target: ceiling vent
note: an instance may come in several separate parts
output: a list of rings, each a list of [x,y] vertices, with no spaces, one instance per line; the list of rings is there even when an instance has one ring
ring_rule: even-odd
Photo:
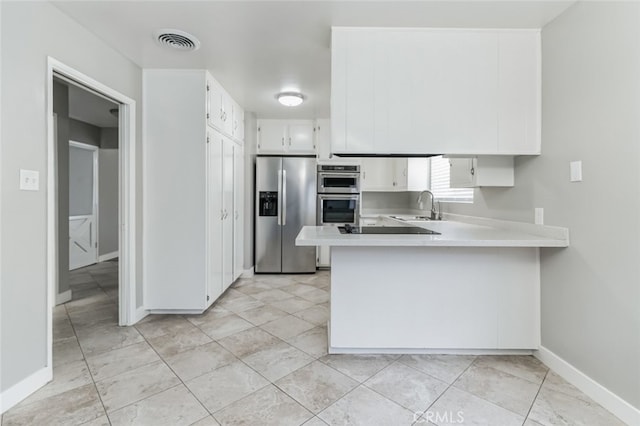
[[[172,29],[162,29],[154,32],[154,37],[157,43],[161,46],[182,51],[192,51],[197,50],[200,46],[200,41],[192,35],[183,31]]]

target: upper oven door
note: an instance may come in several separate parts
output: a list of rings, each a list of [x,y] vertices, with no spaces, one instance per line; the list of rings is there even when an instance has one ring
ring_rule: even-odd
[[[332,173],[318,172],[317,177],[318,181],[317,186],[317,193],[351,193],[356,194],[360,192],[360,173]]]
[[[346,224],[357,225],[359,212],[359,195],[319,194],[317,201],[317,221],[318,225],[342,225]]]

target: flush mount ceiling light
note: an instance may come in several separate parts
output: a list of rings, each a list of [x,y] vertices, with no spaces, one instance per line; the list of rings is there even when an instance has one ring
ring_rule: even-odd
[[[200,46],[200,41],[192,35],[183,31],[175,29],[162,29],[154,31],[153,35],[155,40],[160,46],[183,51],[192,51],[197,50]]]
[[[296,92],[282,92],[277,95],[278,100],[282,105],[291,107],[296,106],[302,104],[304,100],[304,96],[300,93]]]

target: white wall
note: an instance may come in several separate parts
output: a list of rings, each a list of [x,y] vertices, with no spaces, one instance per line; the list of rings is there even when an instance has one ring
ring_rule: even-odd
[[[118,188],[119,180],[118,171],[119,151],[116,149],[99,149],[99,178],[98,182],[99,188],[99,201],[98,224],[99,231],[98,244],[98,253],[100,256],[109,254],[118,251],[119,247],[118,232]]]
[[[2,294],[0,305],[0,391],[5,391],[46,366],[47,352],[46,208],[47,144],[46,131],[47,55],[51,56],[137,101],[137,117],[141,117],[141,70],[135,65],[49,3],[41,2],[2,2],[1,27],[2,82],[1,131],[2,144],[0,148],[1,168],[1,244],[4,250],[0,261]],[[40,171],[40,192],[18,191],[18,177],[20,168]],[[137,158],[140,172],[140,126],[137,125]],[[141,230],[141,195],[139,197],[137,229]],[[137,258],[141,259],[141,235],[137,235]],[[142,290],[139,286],[137,305],[142,303]],[[138,174],[136,181],[141,193],[141,180]],[[19,43],[15,42],[17,34],[24,34]],[[137,283],[143,282],[138,275]]]
[[[541,249],[542,319],[542,345],[634,406],[640,409],[640,82],[640,3],[578,2],[542,30],[542,156],[516,159],[516,186],[511,189],[476,189],[476,202],[472,205],[448,207],[452,212],[522,221],[533,222],[534,207],[544,207],[545,224],[569,227],[572,246],[566,249]],[[569,161],[582,160],[584,182],[569,183]]]

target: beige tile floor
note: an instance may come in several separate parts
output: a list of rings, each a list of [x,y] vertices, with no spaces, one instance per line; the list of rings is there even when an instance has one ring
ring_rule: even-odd
[[[531,356],[327,355],[327,324],[329,304],[329,274],[323,271],[315,275],[262,275],[238,281],[203,315],[151,315],[134,327],[117,327],[117,262],[106,262],[72,272],[73,301],[54,309],[54,380],[3,416],[2,425],[231,425],[366,425],[457,424],[503,426],[514,425],[620,425],[620,421]]]

